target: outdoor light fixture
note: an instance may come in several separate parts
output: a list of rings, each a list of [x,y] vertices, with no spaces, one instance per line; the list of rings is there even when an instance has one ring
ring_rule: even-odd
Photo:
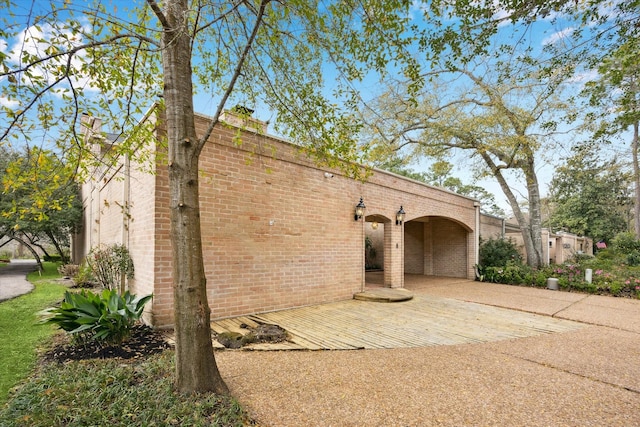
[[[366,207],[363,202],[363,198],[361,197],[358,204],[356,205],[355,210],[354,220],[357,221],[363,217]]]
[[[377,221],[373,221],[371,224],[371,228],[374,230],[377,230],[378,228],[378,223]]]
[[[403,222],[405,218],[405,212],[402,205],[401,204],[400,210],[397,212],[396,217],[396,225],[402,225]]]

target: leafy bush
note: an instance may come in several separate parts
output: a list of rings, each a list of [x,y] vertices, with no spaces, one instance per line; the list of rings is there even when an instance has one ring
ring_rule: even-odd
[[[96,284],[96,280],[93,275],[91,269],[86,262],[79,266],[77,273],[72,277],[73,281],[77,287],[92,287]]]
[[[479,250],[480,266],[487,267],[503,267],[510,263],[521,263],[522,259],[520,254],[513,240],[511,239],[494,239],[492,238],[488,240],[481,240]]]
[[[94,278],[104,289],[118,289],[124,277],[128,278],[132,278],[134,273],[134,266],[128,250],[124,245],[115,244],[110,246],[95,248],[87,255],[86,261]],[[124,288],[120,290],[124,293]]]
[[[100,295],[83,289],[80,293],[65,292],[64,300],[59,307],[48,308],[41,313],[43,323],[51,323],[56,325],[72,335],[76,344],[85,344],[90,341],[95,341],[109,345],[119,345],[130,336],[132,327],[140,318],[143,312],[144,306],[153,296],[150,295],[140,298],[127,292],[121,296],[114,290],[105,289]]]
[[[617,234],[612,241],[612,245],[613,249],[619,252],[627,254],[636,251],[640,251],[640,241],[636,237],[634,233],[626,232]]]
[[[542,282],[546,283],[546,276],[542,273],[524,264],[511,262],[507,265],[502,267],[484,266],[478,266],[478,280],[494,283],[540,286]]]
[[[562,290],[577,292],[595,293],[623,297],[640,298],[640,250],[633,250],[629,252],[621,252],[612,244],[610,248],[598,251],[595,257],[577,256],[570,262],[560,265],[553,265],[535,270],[526,265],[513,261],[509,261],[503,266],[492,266],[480,265],[476,266],[478,280],[496,283],[546,287],[548,278],[557,278],[559,286]],[[624,235],[617,237],[618,247],[623,247],[627,251],[635,245],[635,237]],[[592,269],[592,283],[587,282],[585,276],[586,269]]]
[[[633,251],[627,254],[627,264],[630,266],[636,266],[640,265],[640,251],[636,250]]]

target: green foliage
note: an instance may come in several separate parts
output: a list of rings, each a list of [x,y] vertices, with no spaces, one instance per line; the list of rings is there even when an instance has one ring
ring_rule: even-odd
[[[78,266],[78,270],[76,275],[72,276],[73,281],[76,286],[81,287],[91,287],[97,282],[93,275],[91,269],[88,264],[85,262]]]
[[[634,234],[629,232],[624,232],[618,234],[613,238],[611,242],[613,250],[619,253],[627,254],[636,251],[640,251],[640,242]]]
[[[379,268],[379,266],[376,262],[377,251],[373,244],[372,240],[369,236],[365,236],[365,269],[370,270]]]
[[[72,278],[78,275],[80,268],[80,266],[76,264],[65,264],[58,267],[58,271],[62,277],[65,277]]]
[[[480,261],[480,265],[484,267],[504,267],[511,263],[521,263],[522,259],[517,247],[512,239],[496,238],[498,239],[491,238],[487,240],[481,239],[479,253]]]
[[[478,280],[496,283],[532,286],[539,287],[547,287],[547,278],[557,278],[561,290],[565,291],[591,293],[623,297],[640,298],[640,267],[636,264],[627,263],[628,255],[624,253],[619,253],[613,249],[607,249],[598,252],[597,257],[580,257],[572,262],[559,265],[553,265],[538,269],[533,269],[526,265],[510,263],[503,267],[478,267]],[[586,269],[592,269],[592,282],[588,283],[586,279]]]
[[[122,281],[124,277],[128,278],[132,278],[134,274],[134,265],[128,250],[124,245],[117,244],[95,248],[87,255],[86,260],[92,275],[103,288],[108,289],[120,289],[122,292]]]
[[[24,244],[40,247],[49,243],[53,244],[59,254],[53,257],[47,256],[46,260],[59,260],[68,261],[69,235],[79,229],[82,217],[82,204],[78,197],[79,187],[73,180],[73,170],[53,152],[43,149],[26,147],[23,152],[4,148],[0,154],[6,156],[0,163],[0,235],[14,236],[20,238]]]
[[[129,427],[164,426],[199,426],[238,427],[252,425],[248,415],[233,398],[212,393],[182,394],[174,391],[174,355],[171,350],[134,362],[124,364],[117,360],[99,359],[61,364],[51,363],[41,366],[32,378],[16,391],[6,405],[0,409],[0,424],[4,427],[96,426]]]
[[[640,251],[636,250],[633,251],[627,254],[627,264],[630,266],[636,266],[640,265]]]
[[[102,344],[111,345],[119,345],[130,336],[131,328],[140,318],[144,309],[144,305],[153,297],[150,295],[139,298],[127,292],[121,296],[114,290],[105,289],[101,294],[95,294],[84,289],[79,293],[66,292],[63,301],[59,307],[54,307],[44,310],[41,314],[45,323],[51,323],[71,334],[75,343],[84,345],[92,341]]]
[[[596,151],[586,145],[573,146],[573,155],[566,160],[565,164],[556,168],[550,187],[550,198],[551,214],[548,220],[549,226],[556,229],[561,228],[573,233],[592,237],[595,241],[602,240],[609,241],[618,233],[627,229],[627,217],[631,201],[630,191],[631,185],[631,178],[617,161],[601,161]]]

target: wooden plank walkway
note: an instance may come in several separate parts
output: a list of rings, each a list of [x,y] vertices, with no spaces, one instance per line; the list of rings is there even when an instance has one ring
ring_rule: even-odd
[[[217,333],[227,331],[246,333],[247,329],[240,327],[243,323],[250,326],[261,323],[278,325],[288,332],[291,342],[276,344],[251,344],[248,349],[292,349],[329,350],[399,348],[486,342],[576,330],[582,327],[580,323],[539,315],[440,297],[418,294],[412,300],[396,303],[383,303],[352,300],[228,319],[212,322],[212,330]]]

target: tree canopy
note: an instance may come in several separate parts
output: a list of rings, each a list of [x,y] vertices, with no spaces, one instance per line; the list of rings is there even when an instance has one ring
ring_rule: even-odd
[[[0,182],[2,186],[0,194],[0,235],[6,239],[19,241],[30,247],[36,258],[34,247],[38,248],[48,256],[47,247],[52,244],[62,260],[67,263],[69,259],[68,251],[70,234],[76,231],[80,225],[82,216],[82,205],[79,199],[79,188],[67,166],[52,152],[38,148],[26,147],[21,151],[4,147],[0,164]]]
[[[632,206],[631,185],[631,173],[625,172],[621,164],[617,161],[600,160],[590,147],[582,145],[574,147],[573,153],[562,166],[558,167],[550,186],[550,216],[547,223],[553,231],[563,230],[580,235],[590,236],[597,241],[603,240],[609,242],[619,233],[627,230]]]

